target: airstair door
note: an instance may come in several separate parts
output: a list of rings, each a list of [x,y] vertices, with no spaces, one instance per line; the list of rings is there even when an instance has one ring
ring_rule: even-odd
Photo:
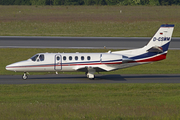
[[[60,54],[56,54],[58,55],[55,55],[55,62],[54,69],[57,70],[57,71],[62,69],[62,59]]]

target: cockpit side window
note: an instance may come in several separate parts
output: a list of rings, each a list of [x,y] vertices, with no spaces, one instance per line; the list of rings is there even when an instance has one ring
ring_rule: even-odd
[[[39,57],[40,61],[44,61],[44,55],[42,53]]]
[[[36,55],[31,58],[32,61],[38,61],[36,62],[43,61],[44,61],[44,55],[42,54],[38,55]]]

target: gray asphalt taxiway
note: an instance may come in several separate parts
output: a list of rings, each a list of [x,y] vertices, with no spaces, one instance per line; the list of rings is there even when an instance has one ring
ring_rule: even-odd
[[[94,80],[90,80],[84,75],[68,75],[61,74],[57,75],[29,75],[29,77],[27,80],[23,80],[21,79],[21,75],[1,75],[0,78],[0,84],[81,84],[92,83],[90,84],[97,83],[180,83],[180,74],[172,74],[152,75],[129,75],[111,74],[107,75],[101,74],[96,75],[96,77]]]
[[[104,48],[104,46],[108,49],[127,49],[138,48],[142,47],[148,43],[151,38],[149,37],[45,37],[21,36],[0,36],[0,48],[85,48],[100,49]],[[171,48],[169,49],[180,49],[180,38],[172,38],[172,40],[169,47]]]

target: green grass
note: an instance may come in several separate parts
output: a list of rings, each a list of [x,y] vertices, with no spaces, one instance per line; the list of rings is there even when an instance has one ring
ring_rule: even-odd
[[[1,48],[0,51],[0,58],[1,62],[0,71],[0,75],[7,75],[22,74],[22,72],[17,72],[17,73],[10,71],[5,70],[5,66],[12,63],[28,59],[37,53],[46,52],[56,52],[54,53],[61,52],[59,53],[64,52],[66,53],[71,52],[73,53],[78,52],[106,52],[109,50],[105,49],[47,49],[27,48],[29,49],[21,48]],[[167,58],[164,60],[148,64],[141,65],[133,67],[122,69],[110,72],[103,72],[100,74],[179,74],[180,72],[180,62],[179,64],[180,55],[179,57],[180,51],[178,50],[169,50],[168,55],[167,53]],[[60,72],[60,74],[83,74],[85,73],[77,72]],[[47,72],[30,72],[30,74],[48,74]],[[50,73],[50,74],[54,74],[54,72]],[[112,50],[115,51],[117,50]]]
[[[54,85],[46,84],[41,85],[0,85],[0,115],[2,120],[11,119],[15,120],[26,119],[78,119],[85,119],[89,120],[96,119],[118,119],[116,120],[123,119],[158,119],[164,119],[168,120],[175,119],[180,119],[179,110],[180,112],[180,88],[179,90],[180,84],[70,84],[58,84]]]
[[[3,36],[62,36],[91,37],[152,37],[157,30],[163,22],[137,22],[129,23],[109,22],[71,22],[63,23],[55,22],[49,23],[35,22],[26,22],[22,21],[20,22],[12,22],[0,23],[0,35]],[[179,32],[180,24],[178,23],[172,23],[175,24],[175,29],[173,35],[173,37],[179,37]]]
[[[180,37],[180,6],[37,6],[39,7],[31,6],[0,6],[1,15],[0,18],[0,36],[82,36],[89,37],[87,36],[96,37],[94,36],[101,37],[150,37],[154,34],[161,24],[175,24],[175,29],[172,37]],[[122,10],[122,13],[119,11]]]

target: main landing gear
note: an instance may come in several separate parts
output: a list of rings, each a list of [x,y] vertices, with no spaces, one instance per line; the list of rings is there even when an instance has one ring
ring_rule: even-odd
[[[22,74],[22,79],[25,80],[28,78],[27,73],[25,71],[23,75]]]
[[[87,78],[91,79],[89,80],[94,80],[95,76],[94,73],[96,72],[95,69],[91,68],[88,68],[88,72],[86,72]]]
[[[95,76],[94,74],[89,73],[85,74],[87,75],[87,78],[91,79],[89,80],[94,80]]]

